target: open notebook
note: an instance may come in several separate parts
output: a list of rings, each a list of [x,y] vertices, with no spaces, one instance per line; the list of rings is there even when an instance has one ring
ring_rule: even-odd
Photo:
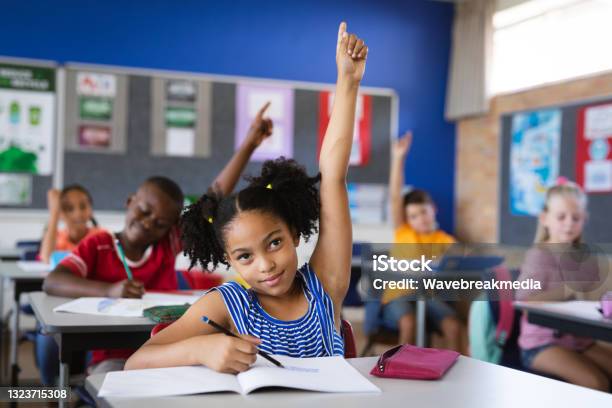
[[[53,309],[54,312],[61,312],[111,316],[134,317],[142,317],[144,309],[156,306],[164,306],[190,304],[196,303],[200,296],[191,296],[170,294],[154,293],[147,293],[140,299],[114,298],[87,297],[79,298],[68,302],[58,306]]]
[[[262,387],[282,387],[314,391],[343,393],[348,392],[379,392],[381,390],[364,377],[342,357],[296,358],[281,356],[275,356],[286,368],[277,367],[258,356],[254,365],[248,370],[237,375],[219,373],[203,366],[189,366],[166,368],[111,372],[107,373],[98,395],[99,397],[110,398],[124,397],[145,398],[186,395],[226,391],[239,393],[244,395]]]
[[[17,261],[16,263],[18,267],[24,271],[37,273],[35,272],[41,273],[41,275],[45,275],[49,273],[52,269],[50,264],[45,263],[38,261]]]

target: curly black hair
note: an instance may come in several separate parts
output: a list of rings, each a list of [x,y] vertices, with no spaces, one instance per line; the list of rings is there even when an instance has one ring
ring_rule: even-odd
[[[184,195],[180,187],[177,183],[170,179],[166,177],[162,176],[152,176],[145,180],[142,185],[149,184],[153,185],[160,189],[164,193],[173,201],[176,203],[179,209],[183,209],[184,199]]]
[[[219,263],[230,266],[225,257],[224,231],[227,225],[242,211],[259,211],[273,215],[284,221],[292,232],[308,241],[311,235],[317,232],[317,224],[320,214],[320,199],[317,184],[320,180],[320,174],[309,178],[304,167],[293,160],[281,157],[277,159],[264,162],[260,175],[255,177],[244,177],[249,183],[247,187],[237,193],[224,197],[214,192],[209,192],[201,196],[197,202],[186,208],[181,217],[181,226],[184,251],[190,259],[190,269],[199,263],[206,270],[211,263],[214,269]]]

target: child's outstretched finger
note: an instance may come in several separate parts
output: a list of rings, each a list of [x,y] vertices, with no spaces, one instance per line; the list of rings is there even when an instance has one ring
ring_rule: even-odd
[[[257,115],[258,118],[262,118],[266,110],[267,110],[271,103],[269,100],[258,112]]]
[[[346,33],[346,30],[347,26],[346,22],[341,22],[339,26],[337,40],[337,52],[339,51],[342,41],[345,36],[344,33]]]
[[[348,34],[345,32],[344,32],[339,44],[338,49],[338,54],[336,55],[345,54],[347,53],[348,38]]]
[[[398,143],[402,146],[404,147],[409,145],[411,143],[412,139],[412,133],[411,131],[407,131],[406,133],[399,138]]]
[[[348,41],[347,50],[348,54],[352,56],[353,52],[357,38],[354,34],[350,34],[348,37]]]

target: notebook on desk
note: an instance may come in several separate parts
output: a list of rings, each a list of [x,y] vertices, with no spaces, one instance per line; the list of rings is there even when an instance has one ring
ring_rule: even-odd
[[[142,317],[145,309],[157,306],[165,306],[191,304],[195,303],[199,298],[199,296],[169,294],[157,293],[147,293],[140,299],[114,298],[86,297],[79,298],[63,304],[54,308],[53,312],[59,312],[96,315],[127,317]]]
[[[275,366],[258,356],[254,365],[248,370],[237,375],[220,373],[203,366],[192,366],[108,372],[97,396],[107,398],[145,398],[187,395],[217,392],[233,392],[245,395],[257,389],[268,387],[280,387],[323,392],[348,393],[366,393],[379,392],[381,390],[364,377],[342,357],[294,358],[282,356],[275,356],[286,368],[280,368]]]
[[[29,272],[38,272],[42,274],[46,274],[50,272],[52,268],[50,264],[48,264],[38,261],[17,261],[16,263],[18,267],[24,271]]]

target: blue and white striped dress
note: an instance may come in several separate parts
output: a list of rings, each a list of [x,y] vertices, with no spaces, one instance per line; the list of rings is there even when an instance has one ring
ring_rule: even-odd
[[[307,263],[306,264],[297,271],[296,279],[302,279],[304,293],[308,301],[308,312],[298,320],[286,321],[277,319],[269,315],[260,305],[255,294],[252,290],[247,290],[235,282],[229,282],[210,290],[219,290],[235,326],[240,334],[248,334],[262,339],[259,349],[268,353],[302,358],[326,356],[344,356],[344,346],[342,337],[336,332],[334,324],[334,310],[332,301],[314,272]]]

